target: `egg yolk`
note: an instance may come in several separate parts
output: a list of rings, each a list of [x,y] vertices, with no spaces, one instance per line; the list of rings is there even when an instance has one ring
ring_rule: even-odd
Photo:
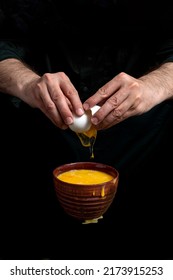
[[[81,133],[76,133],[78,136],[83,146],[88,147],[89,147],[90,151],[90,158],[93,159],[94,157],[94,145],[97,135],[97,131],[92,125],[91,127],[88,131]]]
[[[103,183],[107,182],[113,179],[113,176],[105,172],[97,170],[83,169],[74,169],[62,173],[58,175],[58,179],[65,182],[75,184],[82,184],[86,185]],[[101,193],[101,196],[104,196],[104,188]]]

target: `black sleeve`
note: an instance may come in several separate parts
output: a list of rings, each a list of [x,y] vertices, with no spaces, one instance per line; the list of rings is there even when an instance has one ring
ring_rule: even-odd
[[[160,37],[160,42],[157,54],[158,60],[160,64],[167,62],[173,62],[173,8],[172,1],[166,0],[163,2],[165,3],[160,3],[159,9],[157,13],[155,9],[156,14],[156,16],[158,12],[160,16],[159,21],[155,23],[156,28],[155,30],[155,34],[153,34],[154,38],[156,36]],[[154,18],[154,14],[153,12],[153,16]]]

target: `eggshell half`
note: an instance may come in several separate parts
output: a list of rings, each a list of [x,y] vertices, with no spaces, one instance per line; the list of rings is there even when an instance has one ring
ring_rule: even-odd
[[[75,115],[73,116],[74,122],[70,125],[69,126],[70,129],[77,133],[81,133],[89,130],[91,126],[91,115],[94,115],[100,108],[100,106],[96,105],[95,106],[91,108],[92,109],[87,111],[81,116],[80,117]]]

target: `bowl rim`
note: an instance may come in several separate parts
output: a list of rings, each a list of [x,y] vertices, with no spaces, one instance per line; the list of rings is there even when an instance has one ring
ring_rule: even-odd
[[[53,179],[59,182],[63,182],[62,181],[58,179],[57,174],[59,171],[59,174],[68,171],[72,169],[71,167],[74,167],[74,169],[91,169],[91,166],[93,170],[97,170],[105,172],[112,175],[112,176],[116,174],[116,177],[106,182],[93,184],[87,184],[87,187],[100,185],[98,186],[100,186],[105,184],[109,182],[113,182],[116,179],[117,182],[119,179],[119,171],[114,167],[110,165],[104,163],[96,162],[82,161],[78,161],[80,162],[75,162],[67,163],[60,165],[53,169]],[[76,187],[79,186],[81,186],[80,187],[85,185],[86,186],[85,184],[78,184],[65,182],[63,181],[64,184],[68,186],[68,185],[70,186],[75,185]],[[65,171],[64,168],[67,168]]]

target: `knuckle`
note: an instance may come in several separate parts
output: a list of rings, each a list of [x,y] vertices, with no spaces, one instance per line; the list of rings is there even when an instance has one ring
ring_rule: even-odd
[[[107,92],[106,87],[101,87],[98,91],[98,92],[101,96],[105,96],[106,97],[108,93]]]
[[[62,79],[66,79],[67,81],[68,78],[66,74],[62,71],[60,72],[58,72],[59,77]]]
[[[59,95],[60,95],[58,90],[53,86],[52,85],[50,93],[52,101],[54,102],[58,102],[59,98],[60,98]]]
[[[72,96],[76,96],[76,94],[75,90],[67,89],[65,94],[67,98],[71,97]]]
[[[44,75],[42,76],[45,81],[50,82],[52,79],[52,74],[50,73],[44,73],[46,74],[42,74]]]
[[[48,112],[52,112],[54,108],[54,103],[52,102],[47,102],[46,107],[46,111]]]
[[[112,114],[114,118],[114,119],[121,120],[122,120],[123,116],[122,118],[123,115],[121,111],[121,110],[114,109],[112,112]]]
[[[120,80],[126,80],[128,76],[129,75],[124,72],[120,72],[115,78],[115,79]]]
[[[117,106],[118,102],[117,96],[113,96],[113,97],[107,100],[107,105],[108,103],[109,107],[113,109],[113,108]]]

